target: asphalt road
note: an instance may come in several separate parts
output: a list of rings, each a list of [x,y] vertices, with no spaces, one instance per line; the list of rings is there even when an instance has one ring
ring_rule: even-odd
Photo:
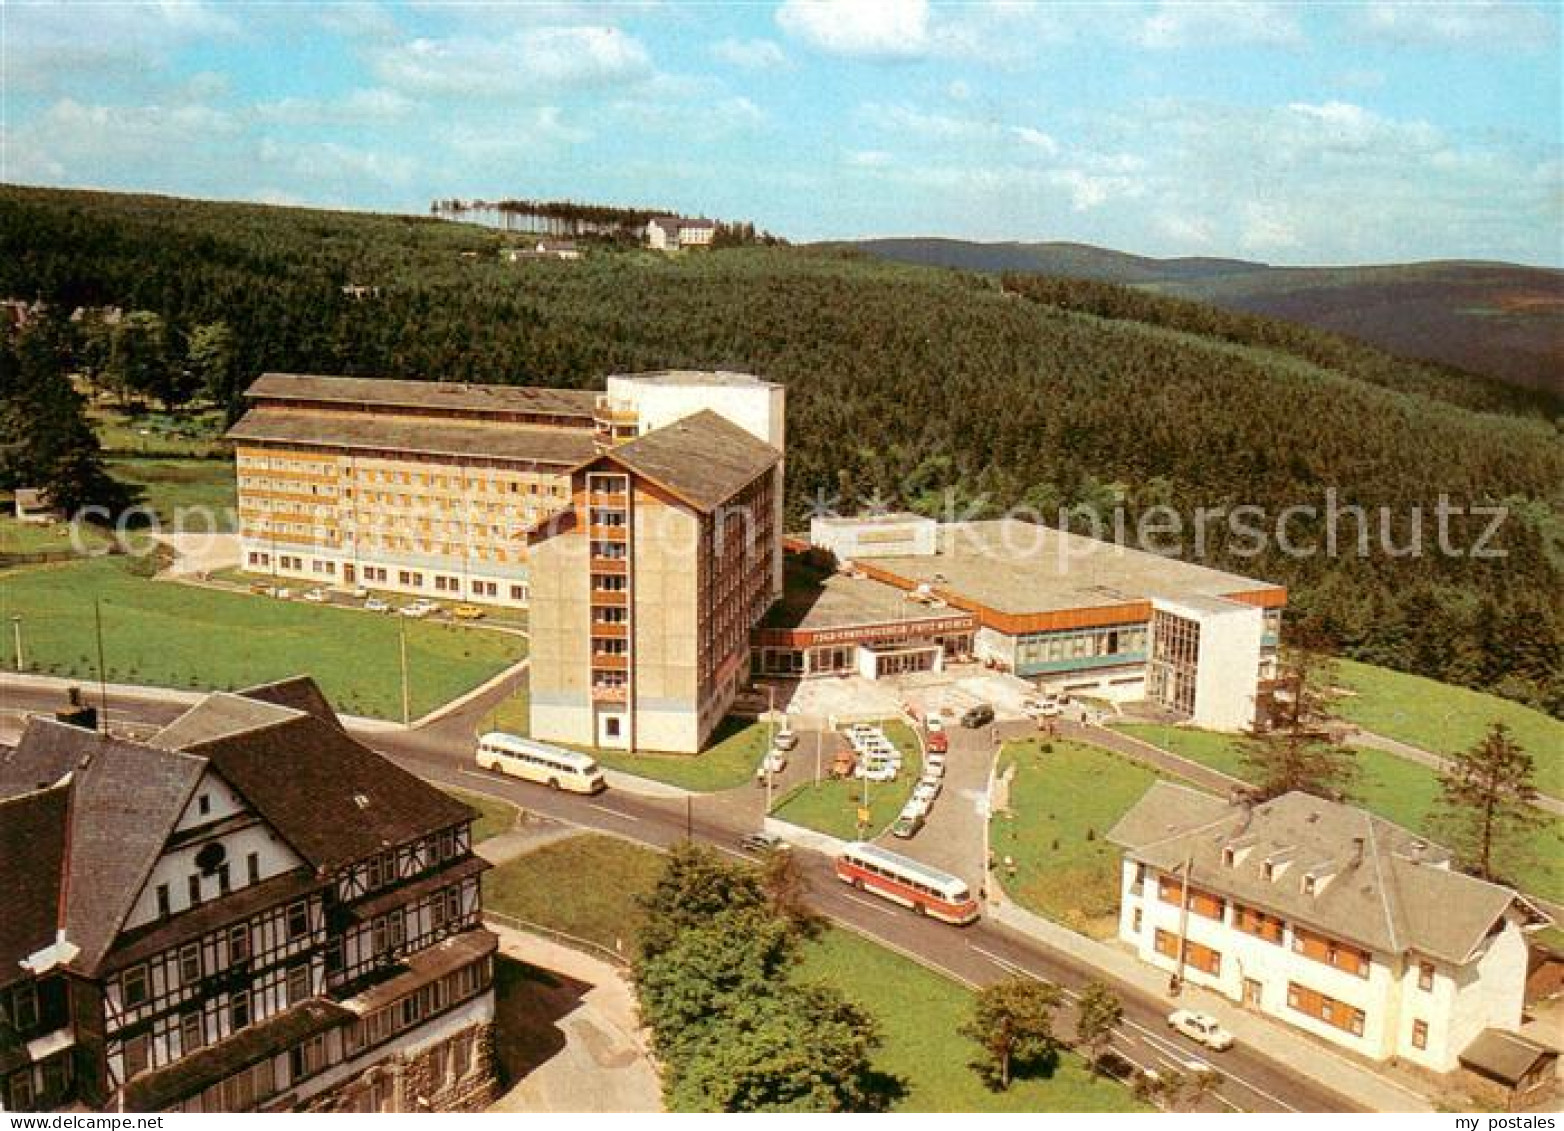
[[[658,847],[668,847],[688,836],[735,853],[737,838],[753,828],[744,815],[716,798],[662,799],[614,789],[591,798],[571,795],[479,771],[471,760],[473,729],[492,704],[485,695],[432,726],[413,731],[377,728],[358,732],[361,739],[401,765],[435,783],[500,797],[547,817],[576,826],[607,832]],[[1069,995],[1102,973],[1031,939],[984,919],[963,929],[938,923],[845,887],[835,879],[829,859],[801,848],[795,852],[809,884],[811,904],[830,919],[973,987],[1023,973],[1058,985]],[[1167,1029],[1165,1019],[1171,1003],[1107,978],[1125,1005],[1125,1019],[1113,1048],[1139,1067],[1165,1069],[1198,1060],[1213,1065],[1223,1076],[1219,1102],[1236,1111],[1362,1111],[1340,1095],[1243,1046],[1215,1054]],[[118,723],[163,724],[185,708],[148,697],[110,694],[110,714]],[[0,710],[51,712],[61,705],[60,693],[21,687],[8,681],[0,695]],[[1060,1031],[1072,1031],[1073,1015],[1065,1013]]]

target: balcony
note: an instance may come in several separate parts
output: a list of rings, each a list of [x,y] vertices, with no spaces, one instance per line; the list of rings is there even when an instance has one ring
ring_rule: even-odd
[[[622,591],[593,590],[590,599],[590,604],[597,607],[620,608],[629,607],[629,592]]]
[[[591,698],[595,701],[621,704],[627,702],[628,695],[626,686],[602,686],[594,685],[591,690]]]
[[[629,625],[625,623],[602,623],[594,622],[591,626],[591,637],[605,639],[629,639]]]
[[[628,573],[628,560],[621,558],[616,559],[593,556],[590,560],[590,571],[595,574],[613,575],[622,576]]]
[[[629,658],[627,654],[593,654],[591,661],[593,671],[616,672],[624,672],[629,670]]]
[[[628,542],[628,527],[623,525],[617,526],[593,525],[589,527],[589,537],[595,541],[618,543]]]

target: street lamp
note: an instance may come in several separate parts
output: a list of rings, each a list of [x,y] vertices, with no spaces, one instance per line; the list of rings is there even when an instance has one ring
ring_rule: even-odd
[[[14,613],[11,618],[13,626],[15,660],[17,673],[23,673],[26,669],[22,639],[22,616]]]

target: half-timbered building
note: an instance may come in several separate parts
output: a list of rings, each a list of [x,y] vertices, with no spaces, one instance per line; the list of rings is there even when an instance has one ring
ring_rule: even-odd
[[[482,1106],[492,1095],[493,935],[482,927],[479,876],[486,865],[472,853],[472,810],[381,758],[347,734],[312,681],[295,680],[234,694],[214,693],[146,742],[127,742],[41,718],[30,722],[17,747],[0,756],[0,843],[5,913],[0,915],[0,1109],[45,1111],[73,1105],[141,1111],[354,1110],[451,1110]]]

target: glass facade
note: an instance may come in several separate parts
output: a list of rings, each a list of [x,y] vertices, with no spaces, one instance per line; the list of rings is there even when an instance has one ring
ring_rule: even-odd
[[[1094,628],[1022,635],[1016,639],[1015,673],[1024,677],[1038,674],[1143,663],[1147,658],[1149,626],[1142,623],[1104,628]]]
[[[1187,714],[1194,714],[1196,682],[1199,661],[1200,627],[1198,623],[1157,609],[1153,615],[1153,638],[1147,685],[1148,698]]]

